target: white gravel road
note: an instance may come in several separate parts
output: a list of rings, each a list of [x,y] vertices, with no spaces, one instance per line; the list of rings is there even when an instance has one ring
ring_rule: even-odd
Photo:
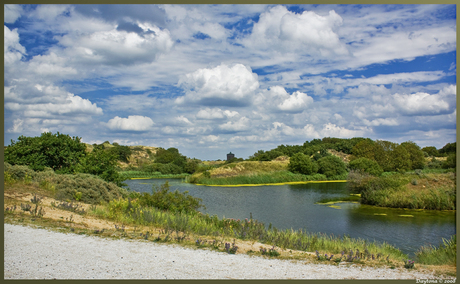
[[[261,258],[244,255],[233,255],[214,251],[189,249],[178,246],[142,241],[116,240],[72,234],[61,233],[17,225],[4,224],[4,279],[437,279],[433,275],[402,269],[367,268],[312,264],[295,263],[291,261]]]

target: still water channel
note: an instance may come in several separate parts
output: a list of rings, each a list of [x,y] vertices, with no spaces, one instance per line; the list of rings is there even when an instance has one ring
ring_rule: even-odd
[[[359,238],[373,241],[389,243],[399,248],[403,252],[411,256],[422,246],[429,244],[437,246],[442,242],[442,238],[448,239],[456,233],[455,212],[423,211],[379,208],[355,203],[339,203],[334,207],[317,204],[320,200],[349,196],[345,183],[314,183],[298,185],[287,185],[244,187],[217,187],[201,186],[185,183],[177,179],[150,179],[148,180],[129,180],[125,181],[129,188],[134,191],[151,193],[153,184],[160,185],[168,181],[172,191],[177,190],[181,192],[188,191],[190,195],[200,198],[206,207],[202,212],[227,218],[242,219],[249,218],[251,213],[253,218],[263,222],[266,226],[270,223],[279,229],[301,229],[311,232],[315,232],[338,236],[348,235],[353,238]]]

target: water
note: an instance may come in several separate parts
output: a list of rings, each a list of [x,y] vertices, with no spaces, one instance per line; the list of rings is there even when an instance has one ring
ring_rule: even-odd
[[[188,191],[190,195],[200,198],[206,207],[202,212],[227,218],[242,219],[249,218],[252,212],[252,217],[268,225],[270,223],[279,229],[301,229],[311,232],[318,232],[339,236],[348,235],[353,238],[359,238],[392,244],[411,257],[421,246],[430,244],[437,246],[442,242],[442,238],[449,239],[451,235],[456,234],[455,212],[423,211],[381,208],[348,202],[336,204],[340,209],[314,203],[329,198],[338,198],[349,196],[345,183],[314,183],[299,185],[264,186],[250,187],[217,187],[199,186],[182,182],[176,179],[152,179],[150,180],[131,180],[125,181],[131,190],[151,193],[153,184],[160,185],[169,182],[171,190]],[[414,217],[405,217],[399,215],[411,215]]]

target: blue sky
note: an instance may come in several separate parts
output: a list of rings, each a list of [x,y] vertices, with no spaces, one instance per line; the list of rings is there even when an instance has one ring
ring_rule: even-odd
[[[4,145],[21,136],[38,136],[44,131],[58,132],[81,137],[84,143],[118,142],[123,145],[140,145],[178,148],[184,155],[205,160],[225,159],[227,152],[232,152],[245,159],[259,150],[269,150],[281,144],[302,144],[315,138],[332,137],[348,138],[366,137],[396,142],[413,141],[421,147],[432,146],[439,148],[456,140],[456,5],[426,5],[5,5],[4,32],[4,107],[5,115]]]

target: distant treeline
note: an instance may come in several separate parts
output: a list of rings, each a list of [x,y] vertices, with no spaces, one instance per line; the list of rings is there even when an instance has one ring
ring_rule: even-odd
[[[254,161],[269,161],[281,156],[287,156],[291,158],[289,171],[310,175],[317,172],[327,175],[336,175],[344,173],[345,167],[342,160],[330,154],[329,149],[351,155],[348,169],[361,169],[373,174],[378,174],[384,171],[405,171],[426,168],[456,168],[456,142],[447,144],[439,150],[434,147],[426,147],[422,148],[410,141],[399,144],[381,140],[374,141],[368,138],[356,138],[346,139],[326,137],[326,138],[307,141],[302,145],[281,145],[274,149],[267,151],[259,150],[247,160]],[[93,144],[91,152],[80,138],[59,133],[53,134],[49,132],[37,137],[30,137],[20,136],[17,141],[11,141],[11,145],[5,148],[4,161],[12,165],[25,165],[36,171],[42,171],[50,168],[57,173],[86,173],[96,175],[107,181],[122,185],[123,177],[119,174],[118,161],[127,162],[134,151],[139,151],[143,148],[123,146],[116,143],[111,144],[107,141],[101,144]],[[191,174],[198,172],[204,172],[212,167],[197,159],[190,159],[183,155],[175,148],[158,148],[154,154],[147,148],[148,160],[137,167],[130,164],[126,170],[136,170],[147,173],[160,173],[164,175]],[[225,163],[242,161],[241,157]],[[434,157],[447,157],[444,162]],[[433,157],[430,161],[426,162],[426,157]]]
[[[388,141],[380,140],[375,141],[369,138],[363,138],[359,137],[347,139],[327,137],[322,139],[314,139],[310,141],[306,141],[303,145],[280,145],[274,149],[267,151],[259,150],[253,155],[249,157],[249,160],[256,161],[269,161],[275,159],[280,156],[287,156],[292,158],[295,155],[300,153],[310,158],[314,161],[319,161],[321,158],[332,155],[327,151],[330,149],[350,155],[350,162],[351,166],[358,164],[364,164],[375,167],[375,164],[379,165],[377,171],[405,171],[426,168],[455,168],[456,164],[456,142],[452,143],[448,143],[440,149],[432,146],[421,148],[415,143],[411,141],[404,142],[400,144]],[[434,157],[448,157],[446,161],[442,162]],[[425,161],[427,157],[433,157],[429,162]]]

